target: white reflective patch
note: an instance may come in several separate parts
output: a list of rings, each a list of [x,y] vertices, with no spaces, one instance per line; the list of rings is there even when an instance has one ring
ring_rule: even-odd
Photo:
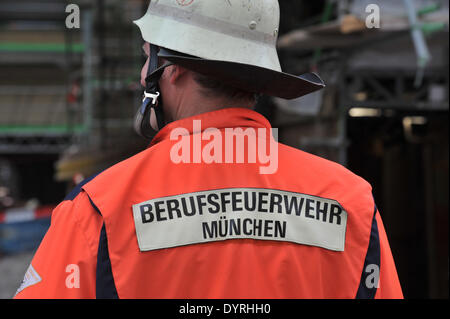
[[[331,199],[291,192],[258,188],[232,188],[189,193],[168,197],[152,199],[132,206],[138,244],[141,251],[146,251],[195,244],[233,239],[248,239],[281,241],[320,247],[335,251],[344,251],[347,219],[347,213],[337,201]]]
[[[24,276],[24,278],[20,286],[16,292],[16,295],[23,290],[28,287],[38,283],[41,281],[41,277],[39,275],[36,271],[31,264],[30,264]]]

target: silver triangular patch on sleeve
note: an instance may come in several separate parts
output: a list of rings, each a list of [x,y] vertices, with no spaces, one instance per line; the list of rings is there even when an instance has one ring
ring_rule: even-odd
[[[36,271],[31,264],[30,264],[24,276],[24,278],[22,282],[15,295],[16,295],[20,292],[26,288],[36,284],[40,282],[42,280],[38,273]]]

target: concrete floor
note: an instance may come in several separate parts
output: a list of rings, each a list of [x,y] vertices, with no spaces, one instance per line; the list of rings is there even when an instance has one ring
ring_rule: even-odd
[[[34,252],[25,252],[18,254],[14,255],[0,256],[0,299],[8,299],[12,298],[15,294],[23,279],[25,273],[34,255]]]

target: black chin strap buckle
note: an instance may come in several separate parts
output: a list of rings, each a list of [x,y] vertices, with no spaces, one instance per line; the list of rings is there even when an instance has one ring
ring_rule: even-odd
[[[160,96],[160,92],[156,92],[155,94],[144,91],[143,103],[147,99],[151,99],[151,103],[154,107],[155,106],[158,104],[158,99]]]
[[[144,95],[143,99],[142,104],[135,116],[134,127],[135,131],[140,135],[150,140],[156,132],[163,127],[163,116],[162,112],[161,107],[158,107],[159,102],[160,92],[150,93],[144,91]],[[152,115],[156,117],[157,127],[152,127],[150,123]]]
[[[146,86],[141,107],[136,113],[134,127],[138,134],[148,139],[166,125],[163,107],[163,103],[159,87],[159,81],[166,67],[173,65],[171,62],[165,62],[163,65],[159,66],[159,60],[158,53],[161,49],[157,46],[150,43],[150,56],[149,65],[147,71],[147,76],[145,80]]]
[[[164,116],[162,108],[161,96],[158,83],[164,69],[159,70],[158,65],[159,60],[158,55],[159,47],[150,43],[150,52],[149,63],[147,71],[147,76],[145,80],[146,84],[142,104],[138,111],[136,112],[134,124],[135,131],[142,136],[149,139],[159,130],[165,125],[164,120]],[[153,122],[153,125],[158,127],[152,127],[151,122]],[[151,121],[153,117],[155,121]]]

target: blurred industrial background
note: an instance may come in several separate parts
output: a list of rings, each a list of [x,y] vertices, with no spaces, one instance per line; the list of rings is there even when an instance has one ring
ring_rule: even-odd
[[[283,70],[298,74],[313,70],[318,72],[327,84],[326,90],[292,101],[262,97],[257,108],[279,131],[279,141],[340,163],[370,182],[387,231],[405,298],[448,298],[449,257],[448,252],[449,144],[448,137],[449,85],[448,0],[280,0],[281,16],[279,51]],[[148,143],[136,135],[132,128],[133,115],[141,102],[140,71],[144,61],[140,31],[130,22],[144,15],[149,0],[0,0],[0,298],[10,298],[18,287],[33,254],[50,223],[51,211],[79,181],[144,149]],[[81,12],[80,28],[66,28],[66,6],[71,3],[78,4]],[[366,10],[371,3],[380,7],[380,28],[367,28],[373,11]]]

